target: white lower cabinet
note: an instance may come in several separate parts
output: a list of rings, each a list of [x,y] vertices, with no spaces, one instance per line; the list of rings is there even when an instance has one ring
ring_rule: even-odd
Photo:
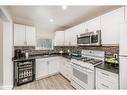
[[[117,74],[107,71],[97,68],[96,69],[96,89],[103,89],[101,90],[108,89],[113,90],[114,89],[115,90],[116,89],[117,91],[118,87],[118,74]]]
[[[47,60],[43,59],[36,59],[36,79],[40,79],[48,75],[48,67]]]
[[[53,74],[58,73],[59,69],[59,60],[56,58],[50,59],[49,57],[48,66],[48,74]]]
[[[58,57],[48,57],[50,58],[46,58],[36,59],[36,80],[46,77],[50,75],[58,73],[59,65],[58,61],[59,63]]]
[[[72,72],[70,61],[71,60],[61,57],[48,57],[50,58],[46,58],[36,59],[36,80],[49,76],[57,73],[61,73],[63,76],[69,80],[71,80]]]
[[[64,58],[62,58],[62,60],[60,64],[60,72],[63,76],[69,80],[71,80],[72,74],[72,70],[70,62],[72,62],[68,59]]]

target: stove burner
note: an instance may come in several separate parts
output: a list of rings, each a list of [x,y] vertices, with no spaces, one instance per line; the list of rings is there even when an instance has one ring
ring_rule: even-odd
[[[99,63],[99,64],[103,62],[104,61],[96,59],[92,58],[86,57],[81,57],[79,58],[75,58],[78,60],[82,60],[80,61],[91,63],[93,65],[95,65]]]
[[[99,64],[103,62],[102,60],[94,60],[92,61],[87,61],[90,63],[94,65],[96,65],[98,63]]]

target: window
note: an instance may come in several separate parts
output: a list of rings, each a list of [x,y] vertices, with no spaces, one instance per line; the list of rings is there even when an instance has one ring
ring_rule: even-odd
[[[39,39],[38,38],[37,43],[36,49],[43,50],[53,49],[53,46],[52,39]]]

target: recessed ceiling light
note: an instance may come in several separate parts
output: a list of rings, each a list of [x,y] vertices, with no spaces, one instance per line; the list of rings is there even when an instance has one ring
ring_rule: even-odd
[[[54,18],[53,20],[52,18],[48,21],[53,22],[54,22]]]
[[[66,10],[67,8],[66,4],[65,6],[64,4],[62,7],[63,10]]]

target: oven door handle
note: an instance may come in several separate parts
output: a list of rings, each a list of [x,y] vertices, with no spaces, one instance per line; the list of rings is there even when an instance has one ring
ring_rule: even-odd
[[[87,69],[86,71],[90,73],[94,72],[91,70],[89,70]]]

